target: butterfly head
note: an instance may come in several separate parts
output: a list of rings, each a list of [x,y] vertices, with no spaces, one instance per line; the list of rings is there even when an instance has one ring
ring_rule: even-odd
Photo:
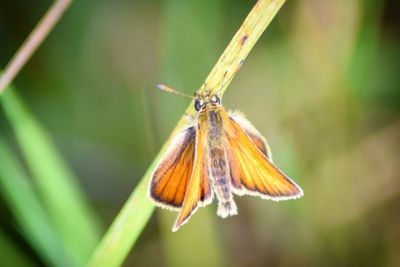
[[[206,92],[202,94],[196,94],[194,101],[194,107],[196,111],[201,112],[211,107],[217,107],[221,105],[221,101],[219,97],[215,94],[212,95],[208,92]]]
[[[156,87],[163,91],[169,92],[178,95],[194,99],[194,107],[197,112],[201,112],[209,108],[221,106],[221,101],[219,97],[218,96],[218,90],[216,93],[212,93],[208,90],[204,90],[200,93],[196,93],[195,96],[191,96],[181,92],[177,91],[174,89],[165,85],[161,84],[157,84]]]

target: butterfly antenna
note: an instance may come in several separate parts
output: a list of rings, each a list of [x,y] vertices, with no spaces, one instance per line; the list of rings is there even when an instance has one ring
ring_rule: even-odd
[[[222,90],[225,86],[226,85],[231,82],[233,78],[237,73],[240,69],[244,62],[244,60],[241,60],[239,64],[236,68],[235,70],[229,78],[229,79],[225,81],[228,71],[225,71],[221,84],[220,88],[215,93],[219,95]]]
[[[178,91],[174,89],[163,84],[156,84],[156,87],[161,90],[164,91],[175,94],[181,96],[187,97],[193,99],[194,97]]]

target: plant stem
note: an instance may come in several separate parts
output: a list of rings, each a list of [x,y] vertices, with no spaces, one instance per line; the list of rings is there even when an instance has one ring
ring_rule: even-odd
[[[154,210],[154,206],[148,198],[147,193],[147,187],[148,181],[157,163],[169,145],[176,132],[180,130],[187,122],[187,116],[183,116],[175,128],[169,139],[163,146],[161,150],[142,178],[139,184],[126,202],[100,243],[87,266],[120,266],[135,243]],[[258,39],[286,0],[260,0],[254,7],[225,50],[208,76],[204,84],[199,90],[199,92],[208,89],[215,93],[219,88],[223,80],[225,83],[220,93],[223,94],[234,75],[255,44]],[[192,102],[185,113],[187,114],[195,114]],[[229,80],[224,80],[226,76]]]

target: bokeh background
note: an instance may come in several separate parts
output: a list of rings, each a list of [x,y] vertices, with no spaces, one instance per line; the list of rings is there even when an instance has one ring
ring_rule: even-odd
[[[400,266],[400,6],[398,1],[348,0],[287,1],[252,51],[223,98],[225,108],[242,110],[270,143],[276,164],[305,189],[303,199],[277,203],[252,197],[236,197],[240,215],[224,220],[217,217],[215,203],[199,210],[183,228],[173,235],[170,230],[177,213],[157,209],[125,262],[126,266]],[[189,100],[156,90],[153,85],[159,81],[190,94],[197,90],[255,2],[219,0],[191,1],[101,1],[74,1],[48,38],[14,81],[14,90],[30,115],[41,125],[79,186],[96,217],[98,238],[109,226],[187,107]],[[25,210],[13,202],[3,182],[0,187],[0,266],[40,266],[50,264],[29,238],[29,231],[17,216]],[[48,7],[52,1],[1,0],[0,5],[0,66],[4,67]],[[34,172],[24,157],[26,149],[35,149],[35,134],[31,138],[33,146],[24,149],[15,132],[15,121],[3,101],[0,113],[0,138],[10,153],[1,155],[0,160],[5,163],[11,154],[15,156],[18,164],[17,172],[24,172],[30,187],[36,190]],[[4,177],[9,164],[0,164],[4,181],[14,181],[14,177]],[[22,192],[10,190],[17,198]]]

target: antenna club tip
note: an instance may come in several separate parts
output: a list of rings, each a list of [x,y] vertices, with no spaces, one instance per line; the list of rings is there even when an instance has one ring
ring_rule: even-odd
[[[164,85],[160,83],[156,83],[155,86],[157,88],[161,90],[165,88],[165,85]]]

